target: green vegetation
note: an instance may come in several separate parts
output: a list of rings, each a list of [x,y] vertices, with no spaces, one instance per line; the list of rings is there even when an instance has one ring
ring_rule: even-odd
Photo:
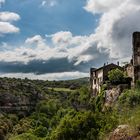
[[[126,124],[130,126],[133,130],[137,130],[140,125],[140,89],[138,88],[136,89],[126,90],[122,93],[117,101],[112,108],[105,108],[104,104],[105,102],[105,86],[103,86],[100,94],[96,97],[92,97],[88,88],[87,83],[75,89],[69,89],[68,87],[64,87],[64,83],[60,83],[58,87],[45,86],[48,81],[33,81],[26,79],[22,80],[18,79],[7,79],[3,78],[2,80],[9,85],[12,83],[16,84],[15,88],[8,88],[8,89],[0,87],[0,95],[6,93],[6,91],[11,91],[11,93],[19,97],[23,94],[27,96],[32,94],[35,88],[39,93],[43,94],[43,98],[37,102],[32,111],[28,114],[22,117],[18,115],[9,113],[0,113],[0,140],[4,140],[5,136],[9,140],[102,140],[109,137],[110,132],[114,130],[118,125]],[[30,86],[27,84],[30,83]]]
[[[117,68],[118,69],[114,69],[110,71],[109,70],[108,77],[109,81],[112,85],[125,84],[129,84],[130,85],[132,78],[128,77],[127,76],[123,71]]]
[[[57,91],[61,91],[68,92],[74,91],[74,90],[67,88],[56,88],[48,87],[48,89],[52,91],[53,90],[57,92]]]
[[[112,70],[108,73],[108,75],[109,81],[113,84],[121,83],[124,79],[124,75],[123,71],[122,71],[118,69],[114,69]]]

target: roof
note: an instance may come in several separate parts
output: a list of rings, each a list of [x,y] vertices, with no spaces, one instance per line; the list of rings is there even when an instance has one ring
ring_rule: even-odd
[[[112,63],[107,65],[106,65],[96,69],[93,69],[92,72],[95,72],[99,70],[108,68],[109,67],[113,66],[124,69],[122,67]]]

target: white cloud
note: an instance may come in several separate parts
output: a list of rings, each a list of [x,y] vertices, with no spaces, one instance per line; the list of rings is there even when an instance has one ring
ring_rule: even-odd
[[[95,57],[91,55],[80,55],[76,63],[75,62],[75,66],[78,65],[83,62],[85,63],[91,61],[89,60],[93,60]]]
[[[0,35],[12,33],[16,33],[20,31],[20,29],[12,24],[11,22],[14,21],[16,21],[20,19],[20,16],[18,14],[11,12],[5,11],[7,12],[0,12]]]
[[[46,5],[46,1],[42,1],[41,5],[44,6]]]
[[[20,16],[16,13],[5,11],[7,12],[0,12],[0,21],[7,21],[11,22],[12,21],[16,21],[20,19]]]
[[[122,0],[87,0],[87,3],[85,7],[83,8],[89,12],[94,13],[92,14],[99,13],[103,13],[115,8],[120,6],[122,4]]]
[[[52,35],[52,43],[53,41],[54,45],[58,45],[63,47],[68,46],[71,41],[72,37],[72,33],[67,31],[61,31],[59,32],[58,32]]]
[[[44,39],[39,35],[35,35],[35,36],[28,38],[25,40],[25,43],[30,45],[34,44],[32,45],[37,45],[37,47],[42,48],[47,47],[47,45],[45,43],[45,39]]]
[[[102,48],[109,53],[109,57],[112,58],[116,58],[123,59],[121,58],[131,57],[132,38],[131,37],[133,32],[136,31],[140,31],[140,25],[139,27],[140,19],[140,18],[138,18],[140,14],[140,1],[138,0],[133,0],[135,1],[129,0],[122,0],[124,1],[118,0],[87,0],[87,4],[84,8],[89,12],[94,13],[92,14],[98,13],[102,13],[100,20],[99,25],[96,30],[95,34],[90,35],[96,40],[96,41],[98,49],[102,49]]]
[[[75,66],[95,59],[98,57],[99,57],[99,51],[95,49],[97,49],[97,48],[94,44],[94,47],[91,42],[92,42],[91,38],[86,36],[73,36],[72,33],[68,32],[58,32],[58,33],[51,35],[52,41],[52,45],[48,45],[46,40],[44,39],[39,35],[34,36],[26,39],[25,41],[25,45],[22,46],[14,49],[15,50],[1,51],[0,54],[0,61],[11,62],[15,62],[15,61],[27,64],[29,62],[35,60],[42,60],[47,61],[51,59],[56,59],[65,58],[69,61],[75,62]],[[94,51],[90,50],[90,52],[88,52],[88,49],[92,46]],[[35,47],[28,47],[26,46],[31,46],[33,45]],[[27,55],[22,55],[25,54]]]
[[[2,35],[3,34],[12,33],[16,33],[20,31],[21,30],[8,22],[1,22],[0,20],[0,34]]]
[[[54,7],[57,3],[57,1],[55,0],[43,0],[41,4],[41,6],[45,6]]]
[[[49,73],[45,74],[37,75],[33,73],[8,73],[4,74],[2,73],[1,72],[0,77],[8,77],[13,78],[13,77],[17,78],[21,78],[23,79],[27,77],[27,78],[35,80],[35,79],[44,80],[61,80],[74,79],[84,77],[88,77],[89,75],[88,73],[84,73],[77,71],[73,71],[75,72],[70,72],[54,73]]]

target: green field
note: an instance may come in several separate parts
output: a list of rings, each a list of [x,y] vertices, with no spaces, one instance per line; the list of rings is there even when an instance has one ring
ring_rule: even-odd
[[[70,92],[74,91],[76,90],[72,90],[68,88],[56,88],[48,87],[49,90],[59,91]]]

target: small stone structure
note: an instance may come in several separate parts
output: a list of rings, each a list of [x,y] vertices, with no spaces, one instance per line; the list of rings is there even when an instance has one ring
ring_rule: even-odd
[[[91,90],[93,94],[93,95],[97,95],[97,93],[99,93],[101,89],[101,87],[105,82],[106,81],[108,80],[108,73],[110,70],[118,68],[118,69],[123,70],[123,68],[118,65],[111,63],[112,64],[104,65],[104,66],[97,69],[93,68],[91,68],[90,73]]]
[[[128,76],[132,78],[131,86],[134,87],[135,87],[137,81],[140,80],[140,32],[134,32],[133,35],[133,53],[131,62],[125,66],[125,69]]]

